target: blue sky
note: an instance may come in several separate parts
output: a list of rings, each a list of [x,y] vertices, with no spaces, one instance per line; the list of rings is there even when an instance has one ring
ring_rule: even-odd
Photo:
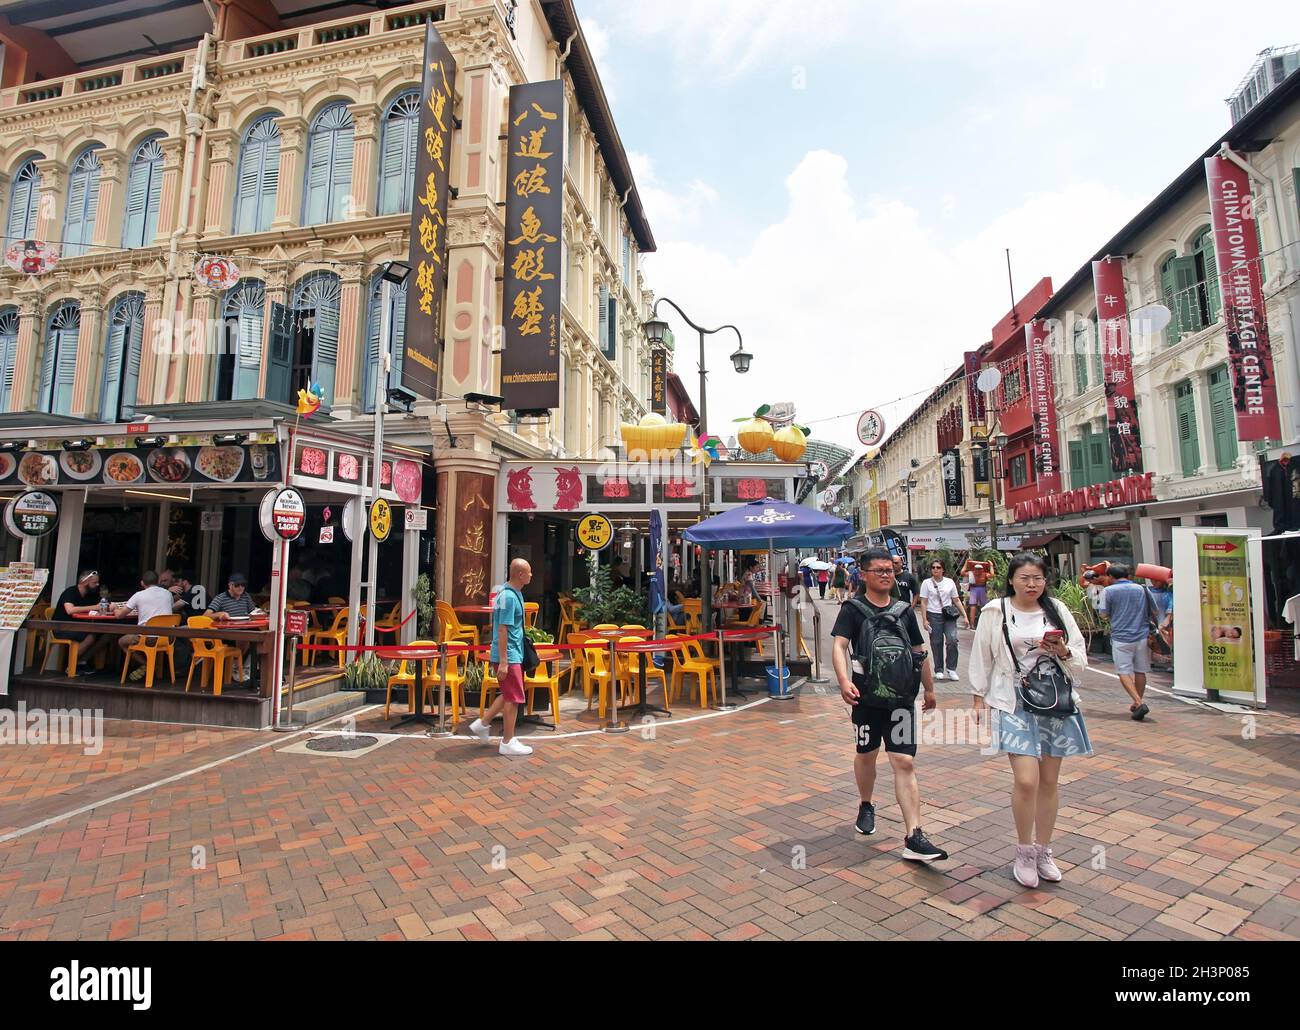
[[[1010,247],[1018,292],[1047,274],[1058,285],[1229,126],[1226,99],[1262,48],[1300,42],[1300,25],[1289,3],[1095,3],[1086,8],[1011,0],[885,3],[769,0],[576,0],[660,249],[644,264],[650,288],[677,301],[700,323],[739,325],[756,360],[749,376],[736,377],[726,359],[735,337],[709,344],[712,430],[728,435],[728,421],[767,401],[792,400],[818,435],[855,447],[854,412],[878,407],[891,427],[907,414],[1009,308],[1004,249]],[[694,394],[697,386],[694,338],[676,366]]]

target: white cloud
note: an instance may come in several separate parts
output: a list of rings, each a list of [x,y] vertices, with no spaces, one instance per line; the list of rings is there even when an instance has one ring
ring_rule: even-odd
[[[960,363],[962,352],[986,342],[991,328],[1009,308],[1004,248],[1011,247],[1020,293],[1049,273],[1058,285],[1091,256],[1099,242],[1099,226],[1118,226],[1136,210],[1140,201],[1093,182],[1076,182],[1056,191],[1035,193],[967,238],[948,243],[912,206],[886,195],[856,196],[851,188],[848,161],[836,153],[817,149],[806,154],[786,179],[787,207],[780,219],[762,228],[744,252],[733,256],[699,239],[685,223],[677,234],[663,227],[658,253],[647,258],[647,280],[658,295],[672,297],[701,325],[738,324],[754,360],[750,374],[737,377],[726,360],[736,341],[728,332],[708,343],[711,429],[726,437],[732,421],[763,403],[790,400],[818,436],[856,447],[855,414],[868,407],[881,409],[891,427],[910,412],[936,383]],[[696,393],[694,333],[679,323],[676,370]],[[694,193],[688,189],[675,197],[666,193],[662,204],[689,210]],[[653,165],[642,165],[653,182]]]
[[[628,157],[647,218],[657,233],[671,236],[698,225],[719,199],[718,192],[702,180],[691,181],[682,192],[672,192],[658,179],[653,160],[644,153],[629,150]]]

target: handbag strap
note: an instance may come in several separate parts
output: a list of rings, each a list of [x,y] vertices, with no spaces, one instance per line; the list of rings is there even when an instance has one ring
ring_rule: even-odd
[[[1002,634],[1013,663],[1017,676],[1022,672],[1010,638],[1007,622],[1007,609],[1005,595],[1001,600],[1002,628]]]

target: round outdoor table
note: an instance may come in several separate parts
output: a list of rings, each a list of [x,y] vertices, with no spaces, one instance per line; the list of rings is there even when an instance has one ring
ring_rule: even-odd
[[[644,717],[648,712],[670,716],[672,712],[665,707],[647,705],[647,695],[645,657],[647,653],[670,652],[678,649],[683,645],[679,640],[663,640],[643,639],[636,643],[616,643],[615,648],[616,652],[638,654],[640,701],[637,707],[637,715]]]
[[[749,642],[755,642],[772,636],[771,631],[765,628],[746,627],[721,630],[723,644],[727,653],[724,657],[731,669],[731,677],[732,689],[739,695],[746,696],[754,692],[746,690],[740,686],[737,654],[739,645]]]
[[[379,646],[374,653],[382,659],[393,660],[415,660],[414,702],[409,705],[411,714],[399,720],[392,728],[398,728],[409,723],[417,723],[427,725],[437,725],[436,721],[432,718],[432,709],[427,716],[423,708],[423,673],[425,663],[439,658],[441,648],[445,647],[448,654],[457,653],[464,653],[464,649],[452,644],[445,644],[432,647],[426,646],[421,647],[397,645]],[[440,711],[444,698],[440,696]]]

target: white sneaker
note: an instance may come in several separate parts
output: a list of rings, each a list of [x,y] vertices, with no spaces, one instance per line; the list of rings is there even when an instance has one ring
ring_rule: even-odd
[[[949,670],[946,677],[950,681],[959,681],[959,677],[956,671],[952,670]]]
[[[478,738],[481,743],[488,744],[490,735],[490,726],[483,724],[481,720],[476,718],[469,728],[471,733]]]
[[[518,738],[514,738],[507,742],[503,742],[499,747],[498,751],[499,755],[513,757],[520,757],[530,755],[533,751],[532,747],[522,743]]]

